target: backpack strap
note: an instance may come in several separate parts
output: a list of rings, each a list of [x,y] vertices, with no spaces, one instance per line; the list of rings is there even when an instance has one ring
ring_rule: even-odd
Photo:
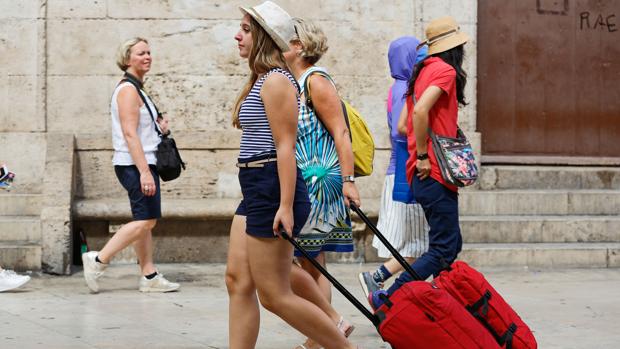
[[[312,71],[306,76],[304,84],[304,94],[306,99],[306,103],[307,107],[315,111],[315,112],[318,117],[318,113],[313,107],[311,98],[310,93],[310,80],[309,80],[312,75],[317,74],[324,77],[336,88],[335,83],[329,74],[321,70],[316,69]],[[349,131],[349,138],[352,143],[352,135],[349,118],[345,102],[341,100],[341,105],[345,121],[346,126]]]
[[[309,108],[314,109],[312,105],[312,101],[310,93],[310,77],[315,74],[319,75],[325,78],[336,88],[335,82],[334,81],[329,74],[321,70],[315,69],[308,73],[306,77],[303,88],[303,92],[305,96],[306,102],[306,104]],[[309,68],[312,69],[314,68]]]

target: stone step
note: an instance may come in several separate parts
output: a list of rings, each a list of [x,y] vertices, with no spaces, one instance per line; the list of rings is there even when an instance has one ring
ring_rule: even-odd
[[[459,258],[477,267],[518,267],[541,268],[597,268],[620,267],[620,243],[535,243],[509,244],[465,244]]]
[[[39,216],[0,216],[0,241],[8,242],[9,241],[26,241],[37,242],[41,240],[41,229]]]
[[[620,211],[620,190],[494,190],[475,190],[467,189],[461,191],[459,197],[459,212],[461,216],[470,215],[617,215]]]
[[[460,222],[464,241],[470,243],[553,243],[576,242],[620,242],[620,216],[558,216],[460,216]]]
[[[479,181],[481,189],[487,190],[508,189],[620,189],[620,167],[591,167],[569,166],[526,166],[504,165],[486,165],[481,168]]]
[[[42,250],[40,245],[28,242],[0,242],[0,264],[3,268],[12,269],[19,271],[37,271],[41,270],[41,256]]]
[[[0,216],[36,216],[40,215],[42,207],[42,194],[20,194],[0,193]]]

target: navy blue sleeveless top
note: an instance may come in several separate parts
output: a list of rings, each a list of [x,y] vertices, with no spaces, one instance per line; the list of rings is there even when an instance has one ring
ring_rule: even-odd
[[[296,88],[299,92],[297,82],[290,72],[281,68],[273,68],[257,80],[244,100],[241,104],[239,114],[239,120],[242,130],[242,134],[240,148],[239,160],[247,159],[276,152],[275,146],[263,102],[260,96],[260,92],[264,82],[269,75],[273,73],[280,73],[286,76]],[[299,94],[297,94],[297,100],[298,110],[300,102]]]

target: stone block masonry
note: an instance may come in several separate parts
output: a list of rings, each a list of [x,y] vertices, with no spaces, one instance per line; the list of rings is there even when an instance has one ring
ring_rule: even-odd
[[[127,199],[112,170],[109,110],[110,96],[121,75],[114,62],[115,51],[122,40],[141,35],[150,41],[154,62],[146,84],[147,89],[170,119],[174,135],[189,166],[180,179],[162,186],[164,207],[174,218],[162,224],[158,231],[169,241],[192,245],[197,236],[208,236],[212,224],[214,241],[220,241],[222,232],[221,222],[240,195],[234,165],[240,132],[230,127],[230,111],[236,95],[246,78],[247,64],[238,57],[234,38],[241,15],[237,7],[258,4],[258,0],[245,1],[189,0],[161,1],[133,0],[0,0],[0,162],[7,162],[18,176],[11,200],[15,205],[3,205],[9,226],[25,228],[25,233],[0,235],[38,246],[43,270],[60,274],[70,272],[71,234],[75,222],[104,225],[122,223],[118,201]],[[389,154],[389,142],[385,111],[386,96],[390,81],[387,52],[389,42],[399,36],[414,35],[423,38],[423,26],[436,16],[453,15],[472,38],[466,63],[470,78],[466,95],[471,104],[462,110],[460,123],[478,149],[481,137],[476,131],[476,45],[477,1],[443,0],[380,1],[375,0],[277,1],[293,15],[315,20],[327,33],[330,49],[320,63],[334,75],[340,94],[364,115],[376,140],[375,174],[359,180],[361,194],[369,211],[376,214]],[[200,252],[183,253],[167,247],[163,260],[200,260]],[[108,227],[95,230],[95,236],[108,234]],[[40,229],[33,228],[33,216],[40,220]],[[221,260],[219,248],[210,261]],[[190,227],[197,231],[185,236]],[[110,213],[110,217],[102,217],[102,212]],[[364,254],[372,259],[372,250]],[[79,214],[91,215],[84,219]]]

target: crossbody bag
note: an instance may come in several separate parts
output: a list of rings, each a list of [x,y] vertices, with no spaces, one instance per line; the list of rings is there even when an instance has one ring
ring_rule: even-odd
[[[121,82],[127,81],[132,84],[136,89],[148,111],[153,121],[155,130],[161,139],[161,141],[157,148],[156,154],[157,162],[157,171],[160,178],[164,181],[170,181],[179,177],[182,170],[185,170],[186,166],[181,157],[174,139],[168,134],[163,134],[157,125],[155,115],[151,109],[141,89],[141,84],[136,78],[129,74],[126,74]],[[158,118],[161,114],[153,101],[153,105]]]

